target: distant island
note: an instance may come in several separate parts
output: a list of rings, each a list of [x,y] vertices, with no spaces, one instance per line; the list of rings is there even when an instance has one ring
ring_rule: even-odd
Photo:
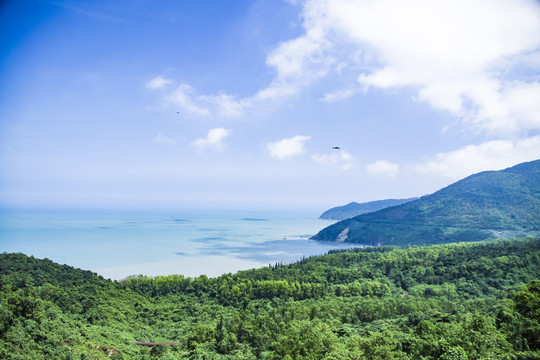
[[[324,212],[320,217],[321,219],[336,220],[343,220],[367,213],[374,212],[385,208],[399,205],[418,199],[416,196],[412,198],[404,199],[389,199],[372,201],[363,203],[353,202],[343,206],[334,207]]]
[[[311,239],[319,240],[370,245],[396,245],[401,246],[438,244],[463,241],[479,241],[491,238],[505,238],[519,236],[540,236],[540,160],[530,162],[523,163],[501,171],[486,171],[468,177],[430,195],[425,196],[413,201],[343,220],[322,230]]]

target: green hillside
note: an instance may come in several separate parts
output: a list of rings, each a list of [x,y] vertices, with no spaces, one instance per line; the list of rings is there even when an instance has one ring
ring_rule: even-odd
[[[175,275],[152,278],[140,276],[116,283],[89,272],[19,254],[0,254],[0,355],[1,359],[282,359],[381,359],[435,360],[440,359],[540,359],[540,238],[529,238],[406,248],[380,247],[336,251],[324,256],[309,258],[290,265],[279,265],[211,278],[201,276],[193,279]],[[140,346],[135,342],[145,342],[151,346]]]
[[[462,241],[478,241],[490,238],[503,238],[517,236],[535,236],[540,234],[540,159],[532,162],[523,163],[501,171],[489,171],[476,174],[455,183],[435,193],[405,204],[362,215],[339,222],[322,230],[312,238],[319,240],[357,243],[371,245],[381,244],[386,245],[435,244]]]
[[[324,212],[320,217],[321,219],[342,220],[354,217],[363,214],[380,210],[389,207],[403,204],[418,199],[416,198],[411,198],[407,199],[390,199],[380,200],[363,203],[352,202],[346,205],[332,208]]]

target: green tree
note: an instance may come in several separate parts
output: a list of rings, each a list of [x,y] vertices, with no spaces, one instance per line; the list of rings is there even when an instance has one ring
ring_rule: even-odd
[[[465,351],[459,346],[454,346],[447,350],[444,354],[439,357],[439,360],[468,360],[468,357]]]

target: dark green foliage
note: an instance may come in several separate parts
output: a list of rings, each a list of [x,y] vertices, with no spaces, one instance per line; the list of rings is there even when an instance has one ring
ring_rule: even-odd
[[[400,205],[417,199],[419,198],[411,198],[407,199],[390,199],[380,200],[363,203],[352,202],[346,205],[332,208],[324,212],[320,217],[321,219],[342,220],[354,217],[359,215],[376,211],[393,206]]]
[[[439,359],[440,360],[468,360],[468,357],[464,350],[460,346],[456,346],[451,348],[444,353]]]
[[[322,230],[313,238],[318,240],[335,241],[343,240],[347,242],[374,245],[396,245],[403,246],[417,244],[438,244],[462,241],[480,241],[484,239],[523,236],[540,236],[540,160],[524,163],[502,171],[489,171],[470,176],[435,193],[411,202],[341,221]]]
[[[151,277],[137,276],[118,282],[110,281],[88,272],[19,254],[0,254],[0,359],[341,359],[538,359],[540,355],[540,280],[540,238],[530,238],[406,248],[384,247],[334,251],[324,256],[310,258],[291,264],[227,274],[217,278],[172,276]],[[151,347],[135,345],[135,341],[159,343]],[[181,343],[172,347],[163,343]]]

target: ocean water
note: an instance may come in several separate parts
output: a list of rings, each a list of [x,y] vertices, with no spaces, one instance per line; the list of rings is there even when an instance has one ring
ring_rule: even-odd
[[[176,274],[193,277],[203,274],[212,277],[247,269],[257,268],[280,262],[289,263],[307,256],[323,254],[332,249],[352,247],[348,245],[313,241],[308,238],[333,222],[318,219],[318,214],[298,212],[206,211],[132,212],[60,211],[15,211],[1,210],[0,215],[0,252],[20,252],[40,258],[48,258],[61,264],[66,264],[95,272],[107,278],[121,279],[131,275],[142,274],[150,276]]]

